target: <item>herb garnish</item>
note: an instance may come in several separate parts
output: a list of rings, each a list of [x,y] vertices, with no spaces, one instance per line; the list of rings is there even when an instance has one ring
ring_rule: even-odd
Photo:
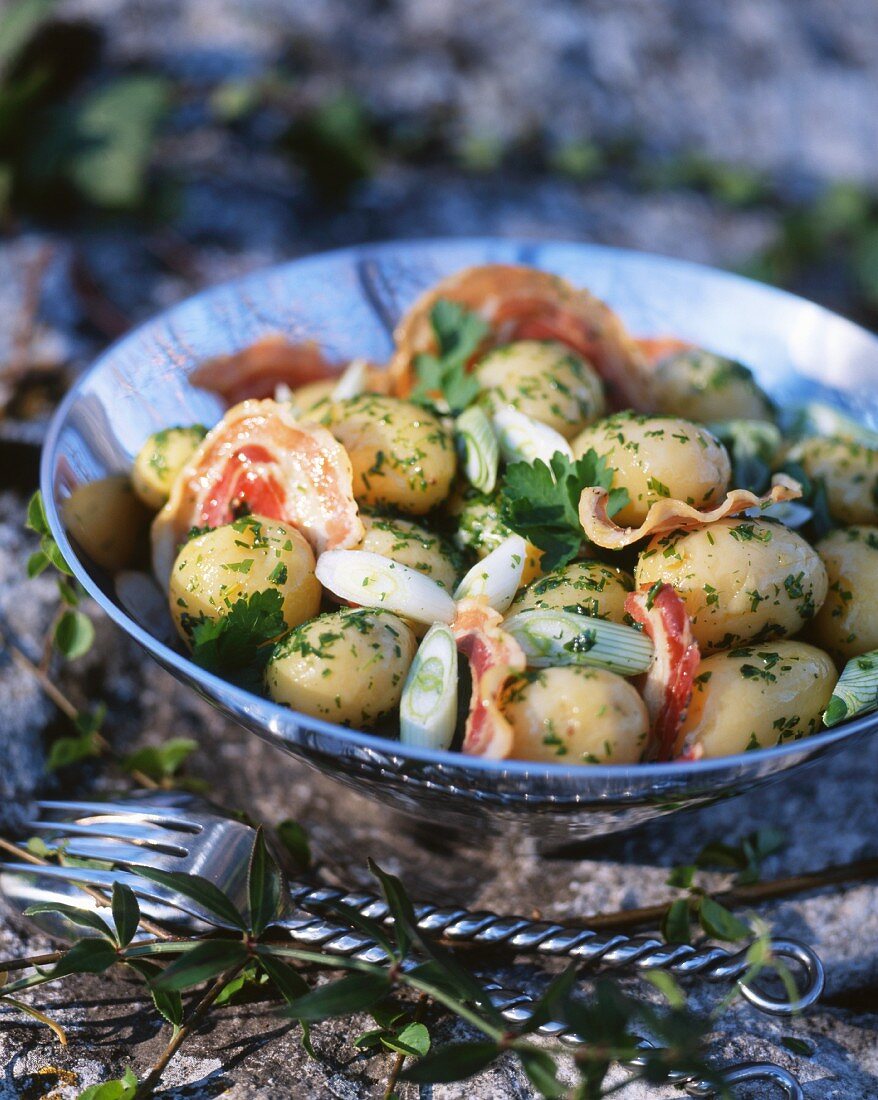
[[[501,488],[501,517],[504,524],[543,551],[542,570],[547,571],[567,564],[579,554],[584,538],[578,514],[580,495],[586,487],[597,486],[610,490],[607,512],[614,515],[630,501],[626,489],[610,489],[614,473],[605,459],[590,448],[580,459],[572,461],[559,452],[554,453],[548,466],[541,459],[531,463],[513,463],[507,468]]]
[[[480,388],[477,379],[467,372],[467,364],[488,332],[488,326],[480,316],[449,300],[439,299],[433,307],[430,317],[439,355],[421,354],[415,358],[415,369],[418,381],[412,394],[413,400],[428,407],[455,415],[463,411],[476,397]],[[445,407],[439,401],[437,409],[437,394],[443,398]]]
[[[266,589],[238,599],[224,616],[214,620],[204,616],[189,619],[184,625],[191,638],[193,660],[203,668],[229,679],[241,686],[260,693],[262,685],[262,672],[271,654],[272,648],[270,644],[287,630],[283,614],[283,597],[278,589]]]

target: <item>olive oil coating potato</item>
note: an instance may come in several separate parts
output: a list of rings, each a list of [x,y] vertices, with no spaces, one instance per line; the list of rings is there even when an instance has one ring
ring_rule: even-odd
[[[521,611],[541,608],[572,611],[618,623],[625,622],[624,604],[627,594],[633,590],[633,578],[626,572],[598,561],[581,561],[557,568],[532,582],[518,592],[508,614],[512,615]]]
[[[799,534],[777,523],[740,517],[728,518],[696,530],[655,537],[641,554],[634,573],[638,588],[660,582],[672,585],[681,597],[692,620],[694,635],[703,652],[724,649],[758,639],[762,640],[798,633],[820,608],[827,594],[826,571],[816,551]]]
[[[648,736],[649,722],[645,704],[633,686],[620,676],[602,669],[579,667],[554,667],[540,670],[531,669],[511,679],[504,695],[503,710],[515,733],[511,758],[561,764],[631,764],[640,760]]]
[[[800,464],[810,478],[819,478],[825,483],[827,500],[831,515],[841,524],[878,524],[878,450],[849,439],[816,437],[805,440],[790,450],[787,458]]]
[[[774,420],[774,405],[755,381],[750,371],[743,364],[700,349],[691,349],[670,356],[660,361],[655,370],[652,391],[657,410],[665,415],[684,416],[692,420],[708,423],[733,419],[760,420]]]
[[[104,569],[115,572],[131,564],[143,548],[150,514],[136,494],[128,477],[124,475],[113,475],[77,486],[62,505],[62,515],[69,534],[78,543],[91,559]]]
[[[584,427],[603,415],[605,406],[602,384],[597,374],[587,362],[563,345],[552,341],[523,340],[497,348],[480,361],[475,372],[482,390],[480,401],[491,414],[506,406],[511,406],[528,416],[550,426],[569,440]]]
[[[835,686],[837,675],[831,658],[819,649],[798,641],[780,641],[718,653],[701,660],[696,674],[692,699],[682,730],[688,747],[708,758],[745,752],[808,736],[820,730],[821,717]]]
[[[169,589],[170,610],[180,635],[188,641],[195,624],[200,621],[220,619],[241,598],[248,598],[254,593],[274,589],[282,595],[284,622],[291,628],[318,613],[322,589],[315,575],[315,559],[310,547],[298,530],[279,521],[255,516],[246,516],[231,523],[205,532],[189,540],[181,547],[172,570]]]
[[[398,708],[405,678],[416,651],[416,641],[412,630],[398,617],[388,612],[357,609],[324,614],[295,628],[278,643],[266,669],[265,682],[272,699],[313,717],[355,727],[366,727]]]
[[[878,527],[851,527],[832,532],[818,543],[816,548],[826,568],[828,579],[828,595],[809,632],[810,638],[840,661],[878,649]]]
[[[402,519],[361,516],[366,533],[359,549],[379,554],[416,570],[430,577],[446,590],[453,591],[457,582],[459,571],[454,553],[441,537],[412,522]]]
[[[157,511],[166,503],[174,480],[187,463],[207,433],[202,424],[185,427],[171,427],[150,435],[136,456],[131,475],[132,484],[137,495],[144,504]]]
[[[707,430],[686,420],[621,413],[602,420],[586,429],[573,442],[574,455],[578,458],[590,449],[604,457],[615,471],[612,488],[627,488],[630,501],[613,519],[621,526],[637,526],[645,519],[651,504],[666,497],[682,500],[697,508],[713,507],[720,503],[729,485],[731,473],[729,457],[724,446]]]
[[[348,452],[353,470],[354,495],[358,503],[377,508],[386,507],[414,515],[424,514],[445,500],[449,493],[456,470],[456,455],[452,436],[436,415],[416,404],[391,397],[366,394],[358,397],[334,402],[321,420]]]

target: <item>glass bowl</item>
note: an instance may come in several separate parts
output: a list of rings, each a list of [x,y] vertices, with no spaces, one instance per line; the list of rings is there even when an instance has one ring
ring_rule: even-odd
[[[208,290],[157,316],[113,345],[77,382],[55,414],[42,455],[41,483],[50,527],[75,574],[106,614],[175,676],[245,728],[361,792],[431,824],[495,830],[514,820],[527,833],[556,843],[626,828],[663,814],[733,796],[878,729],[878,715],[868,715],[832,730],[774,748],[695,763],[624,766],[563,766],[477,759],[454,753],[402,746],[396,741],[311,718],[244,691],[199,668],[171,642],[155,612],[157,591],[144,584],[122,586],[71,544],[61,518],[61,502],[79,484],[128,469],[147,434],[172,424],[217,421],[223,409],[215,395],[189,385],[189,375],[204,358],[239,350],[267,333],[280,331],[294,340],[315,339],[335,359],[364,356],[380,363],[389,355],[393,323],[423,289],[463,267],[490,262],[526,263],[557,273],[608,301],[635,335],[671,334],[745,362],[780,406],[818,399],[878,425],[878,339],[852,323],[808,301],[728,273],[652,255],[576,243],[481,239],[439,239],[363,246],[305,258]]]

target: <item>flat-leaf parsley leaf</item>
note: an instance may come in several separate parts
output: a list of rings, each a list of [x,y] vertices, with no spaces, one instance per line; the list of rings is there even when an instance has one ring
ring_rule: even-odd
[[[488,327],[480,316],[449,300],[439,299],[432,308],[430,318],[439,355],[421,354],[414,359],[417,382],[412,396],[415,401],[433,407],[438,393],[443,398],[449,412],[453,415],[459,414],[474,400],[479,391],[478,380],[466,370],[468,362],[486,335]]]
[[[191,638],[193,660],[203,668],[229,679],[241,686],[257,691],[261,690],[263,670],[271,654],[271,644],[286,632],[282,595],[277,589],[267,589],[238,599],[224,616],[215,620],[204,618],[191,620],[187,625]]]

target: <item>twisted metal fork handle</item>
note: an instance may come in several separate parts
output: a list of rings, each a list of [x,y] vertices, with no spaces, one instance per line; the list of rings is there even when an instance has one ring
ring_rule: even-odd
[[[606,935],[591,930],[513,916],[502,916],[489,912],[421,904],[414,906],[418,927],[424,932],[458,943],[513,948],[519,952],[569,958],[612,968],[632,967],[639,970],[664,969],[677,976],[699,976],[710,982],[736,981],[743,996],[758,1010],[777,1015],[790,1015],[805,1010],[818,1000],[826,983],[822,961],[810,947],[792,939],[772,939],[772,954],[796,963],[804,973],[806,983],[795,1000],[786,1000],[786,991],[776,999],[743,980],[750,965],[746,948],[732,952],[716,946],[671,945],[649,936]],[[388,923],[392,920],[385,900],[373,895],[296,881],[289,883],[293,904],[317,915],[285,922],[298,939],[336,951],[337,943],[352,944],[351,954],[372,944],[367,937],[340,924],[325,917],[326,909],[342,904],[367,917]]]

